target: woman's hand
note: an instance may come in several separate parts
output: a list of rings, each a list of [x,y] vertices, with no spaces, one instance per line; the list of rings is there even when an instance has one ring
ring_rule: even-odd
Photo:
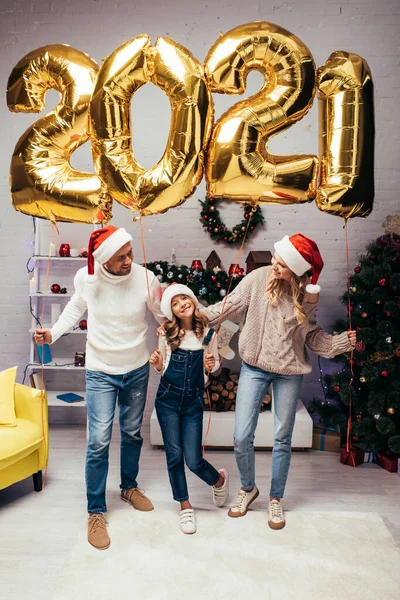
[[[158,371],[161,371],[163,366],[163,358],[161,353],[159,350],[155,350],[152,354],[149,360],[150,364],[154,366]]]
[[[215,358],[213,354],[205,354],[204,357],[204,364],[206,371],[211,372],[211,371],[215,365]]]
[[[356,331],[353,330],[349,330],[347,333],[349,341],[353,349],[355,348],[357,339],[356,336]]]

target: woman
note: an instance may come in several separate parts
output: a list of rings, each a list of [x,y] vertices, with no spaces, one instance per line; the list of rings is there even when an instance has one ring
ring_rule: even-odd
[[[320,287],[316,284],[323,266],[323,262],[316,243],[301,234],[286,236],[274,245],[275,251],[271,266],[259,268],[248,275],[227,298],[222,317],[244,316],[244,324],[239,341],[239,351],[242,361],[236,404],[234,447],[237,464],[242,485],[235,503],[227,513],[232,517],[243,517],[259,493],[255,481],[254,437],[261,405],[269,386],[273,384],[274,400],[274,440],[268,522],[271,529],[280,529],[286,526],[282,502],[291,458],[291,439],[303,376],[312,371],[306,347],[327,359],[351,350],[356,344],[356,333],[352,331],[333,336],[323,331],[316,321],[315,310]],[[220,318],[223,302],[202,310],[209,320],[210,327],[216,326]]]

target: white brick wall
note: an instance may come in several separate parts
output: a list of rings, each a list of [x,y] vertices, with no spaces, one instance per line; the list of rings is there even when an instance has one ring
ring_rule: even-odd
[[[399,152],[396,136],[400,123],[397,100],[400,85],[399,76],[400,5],[398,1],[350,0],[302,0],[280,3],[231,0],[214,0],[206,4],[192,0],[170,2],[119,0],[0,0],[0,69],[3,92],[0,96],[0,112],[2,133],[0,179],[0,257],[3,268],[0,286],[0,370],[18,363],[20,379],[28,357],[28,330],[30,323],[27,299],[28,285],[25,264],[30,254],[32,237],[32,219],[14,211],[10,202],[8,183],[9,162],[16,142],[27,126],[36,120],[36,115],[10,114],[6,108],[5,91],[8,74],[19,59],[34,48],[51,43],[66,43],[88,53],[98,62],[125,41],[141,33],[148,33],[154,41],[158,35],[166,35],[187,46],[201,62],[219,33],[239,24],[257,20],[266,20],[281,25],[298,36],[311,50],[319,67],[334,50],[350,50],[366,58],[371,68],[375,84],[376,134],[376,195],[374,212],[366,219],[353,219],[349,226],[351,261],[355,263],[357,253],[362,253],[368,240],[382,233],[381,224],[385,216],[398,210],[400,179],[398,170]],[[317,240],[327,264],[320,279],[323,289],[319,312],[320,322],[328,329],[335,317],[345,312],[337,299],[345,287],[346,275],[343,222],[338,218],[324,215],[312,204],[299,207],[264,206],[265,225],[245,248],[242,265],[249,250],[271,249],[273,242],[284,234],[299,231]],[[181,208],[147,219],[146,224],[153,231],[145,233],[148,260],[169,257],[174,246],[179,261],[189,263],[195,256],[204,259],[214,247],[227,269],[235,257],[235,250],[214,244],[200,227],[198,198],[203,198],[205,189],[203,182],[196,192]],[[168,101],[159,90],[147,85],[137,93],[132,105],[134,130],[133,137],[136,154],[145,166],[153,165],[162,154],[169,125]],[[271,150],[283,153],[308,152],[317,153],[317,109],[315,105],[305,119],[272,142]],[[115,204],[113,224],[127,226],[134,236],[137,261],[142,261],[138,224],[130,224],[128,211]],[[83,170],[92,170],[89,146],[74,155],[73,165]],[[317,369],[303,387],[303,397],[308,398],[319,391]],[[242,213],[238,205],[226,206],[221,211],[228,224],[236,223]],[[215,96],[216,116],[236,101],[231,97]],[[66,226],[64,238],[81,237],[84,244],[88,229]],[[255,90],[260,78],[251,73],[248,87]],[[53,106],[56,95],[49,93],[48,108]]]

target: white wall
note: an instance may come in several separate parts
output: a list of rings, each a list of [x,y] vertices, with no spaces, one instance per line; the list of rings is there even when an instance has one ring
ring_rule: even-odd
[[[381,224],[385,216],[398,210],[400,181],[398,169],[399,151],[396,138],[400,122],[396,97],[399,91],[400,3],[394,0],[361,0],[356,1],[306,0],[279,3],[236,0],[213,0],[206,4],[199,1],[111,0],[0,0],[0,72],[2,91],[0,105],[2,141],[0,148],[0,256],[3,269],[0,284],[0,370],[18,363],[20,379],[28,357],[28,277],[24,268],[32,247],[32,219],[15,211],[11,205],[8,184],[8,168],[14,146],[24,129],[36,120],[36,115],[11,114],[7,111],[5,92],[8,75],[19,59],[34,48],[52,43],[66,43],[86,52],[98,62],[125,41],[141,33],[148,33],[154,42],[158,35],[166,35],[186,46],[202,61],[219,33],[240,24],[256,20],[266,20],[280,25],[297,35],[312,51],[317,66],[323,64],[332,51],[344,49],[358,53],[368,61],[375,83],[376,145],[376,192],[374,212],[366,219],[352,219],[349,227],[351,262],[355,263],[357,253],[362,253],[368,240],[382,233]],[[328,329],[335,317],[345,312],[337,298],[345,288],[346,274],[343,220],[319,212],[313,203],[299,207],[263,206],[266,225],[246,245],[241,265],[250,250],[271,249],[274,241],[284,234],[300,232],[318,241],[326,264],[320,280],[323,289],[319,312],[320,323]],[[216,249],[226,269],[235,260],[236,250],[213,243],[200,225],[198,199],[204,197],[205,189],[203,181],[192,197],[180,208],[145,220],[152,232],[146,232],[147,259],[152,260],[169,257],[174,246],[179,262],[190,263],[193,258],[205,259],[212,249]],[[138,92],[132,103],[134,148],[137,156],[145,167],[154,164],[162,154],[169,126],[169,106],[166,98],[155,86],[147,85]],[[274,141],[271,150],[284,153],[318,153],[317,132],[317,106],[304,119]],[[113,225],[125,225],[134,234],[136,259],[143,260],[138,225],[131,223],[129,212],[115,203]],[[74,156],[73,165],[82,170],[92,170],[90,149],[87,145]],[[231,226],[241,218],[240,206],[227,204],[220,212]],[[307,400],[318,390],[318,368],[307,380],[302,393]],[[230,97],[215,96],[216,116],[237,100]],[[251,74],[249,88],[255,90],[260,81],[256,74]],[[67,232],[78,225],[68,225],[62,229],[66,238],[78,235]],[[77,230],[85,246],[87,227]],[[49,93],[48,108],[53,106],[55,94]]]

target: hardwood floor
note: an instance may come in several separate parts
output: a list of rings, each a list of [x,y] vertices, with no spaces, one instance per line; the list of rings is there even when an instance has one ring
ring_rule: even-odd
[[[50,600],[60,572],[74,542],[86,519],[86,504],[84,478],[86,439],[86,427],[52,425],[50,431],[50,458],[45,489],[40,493],[34,492],[32,478],[0,491],[0,595],[3,600],[24,598]],[[400,476],[391,474],[373,464],[365,464],[355,469],[340,464],[337,454],[313,451],[293,452],[284,504],[287,511],[342,511],[375,512],[381,515],[396,541],[400,546]],[[148,420],[143,427],[144,444],[140,466],[139,485],[144,489],[156,506],[172,501],[163,450],[150,447]],[[119,433],[116,427],[110,452],[110,467],[108,481],[108,517],[112,520],[112,509],[119,501]],[[268,499],[271,452],[257,451],[256,456],[257,483],[261,494],[254,504],[254,510],[264,510]],[[218,468],[227,467],[230,473],[232,501],[239,485],[233,451],[208,451],[206,458]],[[210,507],[211,499],[210,491],[205,484],[189,473],[188,480],[192,504],[196,507]]]

